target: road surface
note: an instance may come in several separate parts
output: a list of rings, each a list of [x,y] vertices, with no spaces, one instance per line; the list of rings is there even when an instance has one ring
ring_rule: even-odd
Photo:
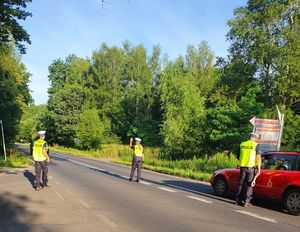
[[[234,205],[232,199],[216,197],[208,183],[170,176],[143,170],[141,183],[129,182],[128,177],[131,168],[93,159],[82,158],[50,151],[51,162],[49,168],[49,184],[53,187],[48,191],[54,191],[67,205],[72,205],[73,209],[83,213],[91,220],[89,224],[98,224],[97,231],[190,231],[239,232],[252,232],[257,231],[272,232],[276,231],[295,232],[300,232],[300,217],[289,215],[280,206],[272,202],[256,201],[254,207],[246,208]],[[19,149],[28,152],[28,148],[18,145]]]

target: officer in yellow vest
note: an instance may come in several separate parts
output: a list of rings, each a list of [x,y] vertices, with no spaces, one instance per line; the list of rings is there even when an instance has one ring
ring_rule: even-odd
[[[135,138],[135,145],[133,145],[133,140],[131,137],[129,146],[134,150],[134,156],[133,156],[131,172],[130,176],[129,181],[133,181],[133,179],[135,172],[136,167],[137,169],[137,178],[136,182],[140,182],[141,176],[141,169],[144,158],[144,150],[142,145],[141,144],[141,139],[139,138]]]
[[[48,187],[48,180],[47,176],[48,170],[48,164],[50,161],[50,159],[47,153],[47,144],[45,140],[45,135],[46,131],[38,131],[39,139],[34,142],[33,147],[32,155],[35,162],[36,183],[35,190],[38,191],[43,187],[45,188]],[[42,178],[42,182],[43,186],[41,186],[41,176]]]
[[[239,182],[238,189],[236,197],[236,204],[241,205],[247,207],[251,206],[250,202],[252,195],[252,182],[254,178],[255,168],[257,168],[256,176],[260,174],[261,164],[261,157],[259,149],[259,145],[256,142],[258,138],[258,134],[254,133],[251,133],[248,141],[242,142],[240,145],[240,154],[239,163],[240,169]],[[246,189],[244,194],[242,193],[243,185],[246,184]]]

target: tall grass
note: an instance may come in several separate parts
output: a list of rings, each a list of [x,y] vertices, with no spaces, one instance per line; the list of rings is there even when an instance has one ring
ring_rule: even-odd
[[[210,178],[213,171],[224,168],[233,167],[237,167],[238,161],[233,154],[226,155],[222,153],[219,153],[209,158],[207,155],[202,156],[203,158],[182,159],[176,160],[170,160],[166,159],[166,154],[162,152],[159,148],[151,147],[145,147],[145,157],[144,161],[143,168],[172,175],[184,177],[205,181],[209,181]],[[71,148],[60,147],[60,146],[51,147],[50,150],[61,151],[66,153],[75,154],[80,156],[96,158],[103,158],[108,159],[116,163],[127,165],[131,165],[132,157],[133,153],[132,149],[128,146],[115,144],[108,144],[106,145],[102,145],[101,149],[92,151],[84,151]]]
[[[21,168],[30,166],[33,162],[31,159],[20,151],[15,150],[11,150],[10,154],[5,162],[4,157],[0,157],[0,167],[6,167]]]

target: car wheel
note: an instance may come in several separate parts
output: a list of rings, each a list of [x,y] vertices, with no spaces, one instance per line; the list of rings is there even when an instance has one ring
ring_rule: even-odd
[[[213,187],[215,194],[219,196],[226,196],[227,194],[227,182],[225,178],[221,176],[217,176],[215,180],[214,179]]]
[[[286,192],[284,196],[284,206],[286,210],[290,213],[294,215],[299,215],[300,213],[300,189],[291,189]]]

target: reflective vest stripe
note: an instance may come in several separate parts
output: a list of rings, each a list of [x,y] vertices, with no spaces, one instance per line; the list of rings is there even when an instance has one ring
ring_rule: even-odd
[[[257,143],[253,141],[250,140],[242,143],[241,142],[240,149],[240,161],[239,166],[244,167],[255,167],[256,163],[256,149]]]
[[[43,147],[45,143],[45,141],[40,139],[39,139],[34,142],[33,151],[33,157],[34,161],[42,161],[46,160],[46,158],[43,154]]]

